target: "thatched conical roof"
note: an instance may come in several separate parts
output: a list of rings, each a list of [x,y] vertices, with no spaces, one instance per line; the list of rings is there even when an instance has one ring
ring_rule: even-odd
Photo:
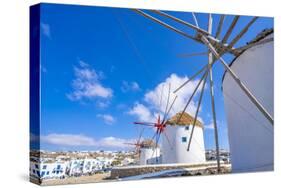
[[[141,143],[142,147],[141,145],[141,148],[155,148],[156,147],[156,143],[151,139],[145,139],[147,140],[143,140]]]
[[[185,112],[183,114],[181,118],[178,123],[178,120],[181,114],[181,112],[178,113],[168,120],[167,125],[171,125],[172,126],[176,125],[181,126],[189,126],[193,124],[194,120],[194,118],[189,114]],[[198,119],[195,124],[195,125],[200,127],[203,128],[203,125]]]

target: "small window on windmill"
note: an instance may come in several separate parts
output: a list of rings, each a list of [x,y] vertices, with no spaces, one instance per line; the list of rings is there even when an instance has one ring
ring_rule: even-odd
[[[185,130],[189,130],[189,126],[187,126],[186,125]]]
[[[182,137],[182,142],[185,143],[187,142],[187,137]]]

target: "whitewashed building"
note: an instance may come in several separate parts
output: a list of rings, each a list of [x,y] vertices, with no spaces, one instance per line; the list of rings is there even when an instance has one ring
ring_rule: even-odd
[[[31,176],[42,179],[49,179],[58,178],[62,178],[66,176],[66,171],[68,163],[66,162],[47,161],[45,162],[30,162],[30,172]]]
[[[69,163],[67,174],[70,176],[78,176],[83,174],[84,164],[84,159],[72,159]]]
[[[165,135],[162,136],[162,163],[185,163],[189,164],[202,163],[206,162],[205,155],[205,151],[203,131],[203,126],[201,122],[197,121],[195,125],[194,130],[193,136],[189,151],[187,151],[188,143],[190,136],[192,125],[194,118],[188,114],[184,113],[180,121],[177,123],[180,113],[178,113],[168,121],[165,131]]]
[[[228,133],[231,157],[232,169],[233,172],[243,172],[258,171],[273,170],[273,160],[274,154],[273,149],[274,145],[273,143],[274,139],[273,126],[249,99],[246,95],[235,82],[230,75],[226,73],[222,82],[223,88],[224,100],[227,118]],[[264,107],[269,112],[272,117],[274,117],[274,63],[274,46],[273,41],[252,47],[246,50],[231,63],[231,67],[241,80]],[[273,30],[267,30],[260,34],[254,41],[261,41],[269,38],[273,38]]]
[[[92,173],[98,170],[101,170],[102,168],[101,162],[95,159],[90,158],[86,158],[85,160],[84,158],[83,169],[83,174]]]

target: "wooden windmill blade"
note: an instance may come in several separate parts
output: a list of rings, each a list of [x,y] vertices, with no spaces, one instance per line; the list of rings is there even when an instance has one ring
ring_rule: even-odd
[[[186,54],[181,54],[177,55],[178,57],[185,58],[197,56],[203,56],[208,54],[208,52],[198,52],[196,53],[190,53],[188,54],[184,53]]]
[[[141,150],[140,150],[143,146],[142,141],[143,143],[142,138],[142,136],[144,132],[145,128],[143,127],[140,132],[139,136],[136,143],[137,143],[136,152],[138,155],[139,160],[140,158]]]
[[[235,16],[233,19],[233,20],[224,37],[223,38],[221,43],[226,43],[232,32],[240,17],[241,16]]]
[[[214,125],[214,135],[216,152],[217,162],[217,171],[219,174],[221,170],[220,168],[221,164],[220,166],[219,154],[220,156],[219,148],[218,133],[216,115],[215,104],[214,93],[213,76],[212,69],[211,67],[214,61],[214,55],[209,50],[208,59],[208,64],[209,70],[208,70],[210,85],[210,93],[211,99],[212,113]],[[210,14],[209,14],[208,25],[208,30],[211,34],[212,31],[213,23],[212,15]],[[219,23],[221,26],[222,27],[222,23]],[[216,34],[218,34],[217,32]],[[224,20],[224,17],[223,18]],[[219,26],[220,28],[220,25]]]
[[[207,74],[205,78],[204,79],[203,86],[202,86],[199,100],[198,105],[196,110],[195,119],[194,117],[192,128],[191,133],[188,144],[187,151],[191,150],[190,149],[191,142],[193,137],[193,134],[194,130],[198,115],[199,111],[203,96],[204,92],[204,90],[208,74],[208,71]]]
[[[157,150],[158,152],[158,144],[160,136],[160,133],[157,131],[154,135],[150,141],[151,143],[150,142],[150,146],[152,149],[152,153],[150,158],[153,159],[154,159],[155,156],[155,160],[156,164],[159,162],[158,159]],[[153,142],[154,140],[155,138],[155,142]]]
[[[239,47],[234,50],[236,54],[237,53],[240,54],[241,52],[250,48],[254,46],[260,45],[263,44],[270,42],[271,42],[275,39],[271,38],[266,38],[266,39],[259,41],[251,43],[249,43],[243,46]]]
[[[200,42],[200,40],[199,40],[193,36],[190,35],[166,23],[148,14],[138,9],[132,9],[141,15],[161,25],[171,30],[172,30],[177,33],[180,34],[185,37],[195,41]]]
[[[196,13],[192,12],[192,16],[196,26],[199,28],[199,24],[195,14]]]
[[[175,90],[174,89],[173,93],[179,92],[178,91],[187,84],[194,79],[199,75],[206,69],[208,68],[208,65],[206,65],[203,67],[197,72],[193,75],[186,81]]]
[[[165,117],[166,117],[168,108],[170,97],[171,84],[169,83],[168,93],[168,97],[167,100],[164,114],[162,122],[163,124]]]
[[[171,15],[158,10],[151,10],[154,12],[160,15],[171,19],[188,27],[195,30],[196,31],[203,34],[208,35],[209,35],[209,33],[203,29],[190,23],[184,21],[173,16],[171,16]]]
[[[160,109],[162,105],[163,94],[164,84],[162,84],[160,96],[159,107]]]
[[[170,139],[166,133],[167,132],[163,132],[164,135],[168,143],[171,148],[172,150],[173,148],[173,146],[170,140]]]
[[[168,120],[167,120],[171,111],[172,107],[173,109],[173,105],[174,105],[176,100],[178,96],[176,95],[174,98],[172,103],[169,108],[162,121],[162,124],[163,122],[165,126],[166,124]]]
[[[192,100],[199,87],[204,79],[206,79],[208,71],[208,69],[207,69],[204,74],[201,78],[200,80],[193,91],[193,92],[189,98],[185,106],[178,119],[176,124],[178,124],[180,121],[187,108]]]
[[[134,122],[134,124],[148,126],[153,127],[155,124],[156,123],[148,122]]]
[[[139,135],[137,142],[139,145],[141,143],[141,139],[144,132],[144,128],[143,127]]]
[[[215,33],[215,38],[217,38],[217,40],[220,36],[222,29],[224,21],[226,16],[225,15],[221,15],[220,17],[219,24],[217,28],[216,35]]]
[[[258,18],[259,17],[253,17],[247,25],[235,36],[233,40],[229,43],[228,48],[232,48],[238,41],[239,40],[241,39],[251,26],[251,25],[255,23]]]
[[[136,143],[130,143],[126,142],[122,144],[130,145],[134,145],[135,147]]]

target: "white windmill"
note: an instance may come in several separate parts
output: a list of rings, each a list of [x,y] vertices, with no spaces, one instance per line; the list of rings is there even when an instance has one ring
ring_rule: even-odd
[[[191,146],[190,150],[186,150],[186,145],[191,134],[194,118],[190,114],[186,113],[182,114],[178,113],[170,118],[167,123],[166,132],[167,137],[162,137],[162,163],[174,163],[197,164],[202,164],[206,162],[204,141],[203,130],[204,129],[203,125],[200,121],[196,120],[193,136],[194,141]],[[180,115],[182,116],[179,122],[178,120]],[[174,147],[170,147],[171,144]],[[169,140],[166,139],[169,138]]]
[[[235,85],[240,90],[236,93],[232,91],[232,95],[243,93],[245,95],[242,98],[252,105],[251,109],[256,109],[255,114],[259,113],[268,128],[273,132],[273,127],[274,123],[273,116],[273,103],[265,104],[268,103],[261,99],[266,95],[267,96],[266,92],[257,90],[241,76],[239,70],[237,73],[235,68],[231,68],[222,57],[225,54],[231,54],[237,57],[241,55],[244,52],[253,48],[273,41],[273,37],[270,36],[263,40],[257,41],[237,48],[233,46],[239,41],[258,18],[259,17],[253,17],[248,24],[236,34],[229,43],[228,40],[232,32],[240,17],[241,16],[235,16],[225,34],[221,39],[220,36],[226,15],[221,15],[220,18],[215,35],[212,34],[213,19],[211,14],[209,14],[208,23],[208,31],[205,30],[199,27],[196,16],[192,13],[195,25],[180,19],[164,12],[157,10],[149,10],[152,12],[181,24],[192,29],[197,32],[195,36],[191,35],[156,18],[150,14],[138,9],[133,9],[134,11],[147,18],[181,35],[186,38],[190,39],[207,47],[207,53],[203,53],[208,55],[208,63],[191,77],[177,89],[173,92],[175,93],[199,75],[201,75],[200,81],[195,89],[178,119],[178,123],[184,114],[191,100],[201,84],[203,84],[200,92],[200,96],[189,139],[187,145],[187,152],[192,147],[191,143],[192,141],[199,110],[203,96],[206,82],[209,78],[212,110],[216,150],[218,172],[220,172],[220,163],[219,150],[218,131],[215,106],[213,75],[213,65],[216,63],[221,63],[225,70],[227,77],[223,84],[225,89],[226,86],[231,87],[228,80],[232,79],[231,84]],[[234,138],[242,131],[245,135],[244,138],[250,135],[256,139],[262,135],[268,134],[262,128],[259,133],[256,133],[257,124],[251,126],[247,126],[248,130],[234,130],[230,128],[234,126],[231,117],[235,116],[239,113],[243,113],[236,108],[236,111],[227,111],[229,132],[230,142],[230,149],[232,157],[241,155],[241,161],[243,161],[243,157],[247,158],[260,155],[260,151],[256,149],[248,150],[239,150],[239,146],[232,147],[233,143],[238,140]],[[269,134],[265,140],[266,144],[262,144],[262,149],[271,144],[271,147],[264,150],[270,154],[261,157],[262,159],[252,159],[257,161],[252,165],[252,168],[264,165],[264,161],[268,162],[269,166],[273,164],[273,158],[270,157],[273,153],[273,134]],[[240,143],[255,146],[252,148],[257,148],[255,140],[247,140],[240,140]],[[251,57],[249,54],[246,60],[254,64],[257,60],[255,55],[261,51],[256,51]],[[266,83],[270,82],[269,89],[273,91],[272,78],[263,78],[268,80],[262,82]],[[267,60],[264,55],[260,63],[266,70],[266,62]],[[254,78],[258,76],[254,69],[250,68]],[[226,109],[231,108],[230,104],[226,102]],[[237,163],[233,163],[232,166],[235,170],[237,164],[241,164]],[[266,97],[268,100],[273,101],[273,97],[271,94],[271,98]],[[247,127],[242,121],[241,128]],[[241,166],[245,169],[249,167],[245,164]],[[264,160],[264,157],[269,157],[269,160]],[[271,70],[270,75],[273,75],[273,70]],[[201,53],[192,55],[203,55]],[[268,53],[272,58],[272,53]],[[269,63],[272,64],[273,60]]]

